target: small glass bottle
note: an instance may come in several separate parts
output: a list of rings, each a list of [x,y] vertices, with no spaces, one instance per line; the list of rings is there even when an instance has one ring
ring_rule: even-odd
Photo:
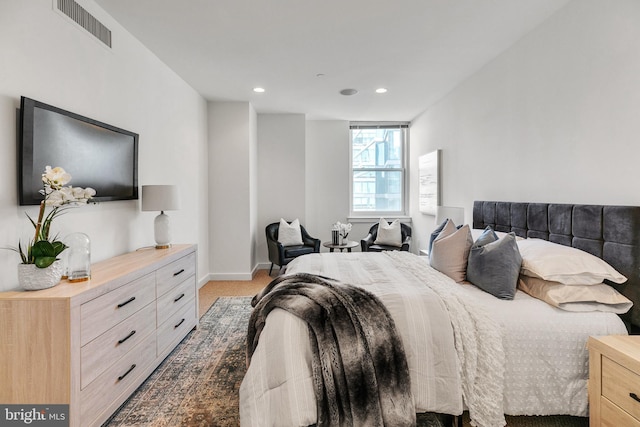
[[[90,279],[91,262],[90,247],[90,239],[86,234],[78,232],[70,234],[65,240],[65,243],[68,247],[66,253],[68,250],[67,259],[67,276],[68,281],[73,282],[85,281]]]

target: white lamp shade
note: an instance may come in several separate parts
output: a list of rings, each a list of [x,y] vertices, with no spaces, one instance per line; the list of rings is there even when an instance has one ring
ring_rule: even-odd
[[[159,211],[178,210],[180,206],[178,190],[177,186],[173,185],[142,185],[142,211]]]
[[[460,225],[464,224],[464,208],[459,207],[455,207],[437,206],[436,209],[435,223],[438,225],[445,221],[447,219],[451,219],[455,225]]]

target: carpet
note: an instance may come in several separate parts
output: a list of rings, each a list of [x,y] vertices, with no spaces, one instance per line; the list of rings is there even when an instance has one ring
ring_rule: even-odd
[[[126,402],[112,416],[102,427],[136,426],[171,427],[239,427],[239,388],[246,370],[245,355],[247,326],[251,310],[251,297],[220,297],[200,320],[199,326],[186,337]],[[507,417],[508,427],[588,427],[588,418],[558,416],[554,417]],[[432,414],[418,414],[418,427],[439,427],[443,425],[442,420]],[[467,413],[464,414],[464,425],[469,426]]]
[[[250,297],[220,297],[200,320],[199,326],[186,337],[138,389],[103,426],[186,426],[239,427],[238,391],[246,369],[245,355],[247,326],[251,310]]]

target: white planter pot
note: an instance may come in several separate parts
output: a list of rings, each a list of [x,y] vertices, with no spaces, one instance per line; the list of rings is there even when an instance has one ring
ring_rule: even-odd
[[[50,288],[58,284],[61,279],[63,271],[63,264],[59,261],[55,261],[52,265],[46,268],[39,268],[32,264],[18,264],[18,275],[19,283],[25,290],[38,290]]]

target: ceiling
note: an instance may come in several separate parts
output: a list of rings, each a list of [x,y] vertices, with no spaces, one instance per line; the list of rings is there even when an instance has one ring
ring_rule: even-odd
[[[369,121],[410,121],[565,5],[569,0],[229,0],[95,0],[98,4],[207,100],[242,101],[250,102],[258,113],[303,113],[310,119],[331,119]],[[339,93],[344,88],[355,88],[359,93],[345,97]],[[265,88],[265,93],[254,93],[252,89],[259,86]],[[388,88],[388,93],[375,94],[378,87]]]

